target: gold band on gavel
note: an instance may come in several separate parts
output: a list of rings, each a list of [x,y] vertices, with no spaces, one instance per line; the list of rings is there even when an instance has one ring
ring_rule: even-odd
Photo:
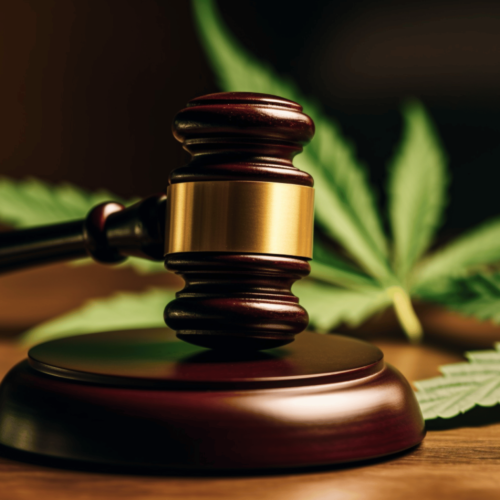
[[[208,181],[182,183],[170,185],[167,192],[167,209],[165,254],[184,252],[226,252],[272,254],[312,258],[313,217],[314,205],[314,189],[306,186],[268,182],[242,181]]]

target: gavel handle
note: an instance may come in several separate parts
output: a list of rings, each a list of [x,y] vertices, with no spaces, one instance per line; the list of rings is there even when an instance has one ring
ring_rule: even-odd
[[[119,263],[131,255],[151,260],[162,261],[164,252],[166,204],[166,195],[162,194],[149,197],[128,208],[114,202],[103,203],[93,208],[85,219],[81,220],[9,232],[0,233],[0,273],[7,272],[35,265],[59,261],[76,259],[89,256],[102,263]]]

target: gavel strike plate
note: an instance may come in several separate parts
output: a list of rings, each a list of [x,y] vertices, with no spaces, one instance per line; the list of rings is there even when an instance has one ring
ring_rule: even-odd
[[[230,355],[181,342],[167,328],[90,334],[47,342],[31,349],[28,358],[12,369],[0,386],[0,443],[18,450],[63,459],[115,465],[160,467],[169,470],[239,470],[317,466],[375,458],[408,449],[420,443],[425,434],[424,422],[411,387],[398,371],[384,362],[382,352],[373,345],[344,336],[303,333],[289,346],[264,352]]]

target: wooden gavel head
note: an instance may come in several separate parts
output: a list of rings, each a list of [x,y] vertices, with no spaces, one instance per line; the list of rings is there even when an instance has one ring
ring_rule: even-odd
[[[292,342],[295,336],[307,327],[308,315],[291,291],[292,283],[310,273],[309,260],[312,256],[313,206],[313,178],[292,165],[292,160],[313,137],[315,125],[296,103],[270,95],[237,92],[214,94],[194,99],[174,117],[173,132],[175,137],[192,156],[189,164],[173,171],[170,176],[167,200],[165,263],[167,269],[181,275],[185,281],[185,287],[165,309],[165,322],[185,341],[209,348],[233,350],[259,350],[281,346]]]
[[[171,172],[167,195],[152,196],[128,208],[114,202],[104,203],[92,209],[84,220],[0,234],[0,271],[9,271],[37,263],[91,256],[100,263],[117,263],[130,256],[165,261],[166,268],[184,277],[186,286],[166,308],[164,318],[180,339],[205,347],[230,350],[257,350],[277,347],[293,341],[294,335],[304,330],[308,322],[307,314],[291,291],[292,283],[310,273],[308,261],[312,256],[313,208],[313,178],[293,166],[292,159],[313,136],[315,125],[298,104],[274,96],[248,93],[219,93],[195,99],[176,115],[173,127],[174,135],[191,155],[191,162]]]

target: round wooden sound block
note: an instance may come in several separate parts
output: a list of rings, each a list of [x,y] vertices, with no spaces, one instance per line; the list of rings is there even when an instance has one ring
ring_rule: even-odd
[[[221,470],[316,466],[373,458],[405,450],[420,443],[425,434],[424,422],[412,389],[401,374],[383,361],[383,353],[373,345],[343,336],[302,333],[291,345],[269,351],[236,356],[212,351],[179,341],[170,330],[156,329],[101,333],[51,341],[32,348],[27,359],[12,369],[2,383],[0,390],[0,443],[18,450],[65,459],[120,465],[160,466],[168,469]]]

